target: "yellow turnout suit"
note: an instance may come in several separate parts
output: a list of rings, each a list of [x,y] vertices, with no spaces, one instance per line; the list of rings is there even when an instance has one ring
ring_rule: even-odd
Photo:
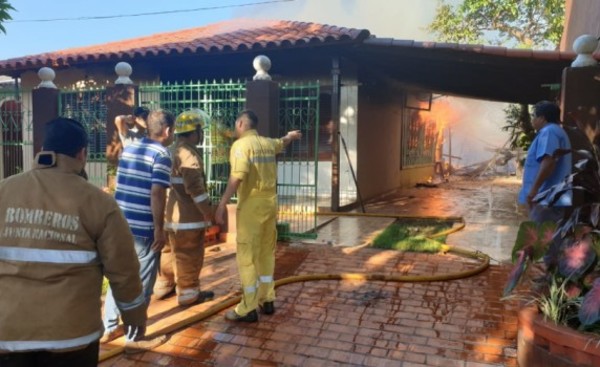
[[[242,285],[243,296],[241,301],[236,307],[235,312],[242,316],[255,309],[264,302],[274,301],[275,297],[273,276],[275,263],[276,227],[277,199],[276,187],[277,171],[276,154],[282,151],[284,145],[282,139],[273,139],[259,136],[256,130],[248,130],[233,144],[230,153],[231,175],[241,180],[237,193],[238,200],[237,209],[237,252],[236,257]]]

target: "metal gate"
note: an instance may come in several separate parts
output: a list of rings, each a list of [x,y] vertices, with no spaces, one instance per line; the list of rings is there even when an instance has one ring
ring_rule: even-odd
[[[74,119],[82,123],[88,133],[88,140],[89,140],[86,170],[90,182],[99,187],[103,187],[107,186],[107,160],[106,156],[107,136],[106,131],[107,117],[106,94],[104,87],[94,89],[61,90],[59,101],[59,112],[61,116]]]
[[[10,89],[12,90],[0,90],[0,127],[2,131],[0,138],[0,178],[5,178],[29,169],[33,160],[33,137],[32,122],[31,91],[24,92],[20,90]]]
[[[165,109],[176,115],[191,108],[199,108],[210,114],[213,123],[206,127],[204,141],[201,146],[204,158],[204,164],[210,198],[213,203],[218,203],[226,187],[229,175],[229,148],[233,142],[232,133],[237,114],[244,109],[246,85],[244,81],[214,82],[198,82],[186,84],[180,84],[176,83],[140,85],[139,90],[139,98],[141,105],[153,109]]]
[[[299,141],[292,142],[281,157],[278,157],[278,198],[279,202],[278,225],[278,235],[280,239],[288,239],[296,237],[305,238],[316,238],[317,216],[316,218],[317,206],[319,115],[319,96],[320,90],[318,81],[305,84],[286,84],[280,86],[279,127],[279,136],[283,136],[290,130],[302,130],[303,138]]]
[[[294,142],[278,160],[279,234],[280,239],[288,239],[292,237],[316,238],[317,181],[319,106],[319,82],[306,84],[288,84],[280,86],[280,114],[279,133],[282,137],[288,130],[301,129],[305,137],[299,142]],[[190,108],[200,108],[207,112],[212,118],[213,123],[205,130],[205,137],[201,147],[203,153],[209,194],[212,202],[218,202],[225,189],[229,175],[229,151],[233,140],[231,136],[237,114],[245,108],[246,83],[242,81],[216,82],[208,82],[152,84],[139,85],[139,98],[140,104],[152,110],[160,108],[178,114]]]

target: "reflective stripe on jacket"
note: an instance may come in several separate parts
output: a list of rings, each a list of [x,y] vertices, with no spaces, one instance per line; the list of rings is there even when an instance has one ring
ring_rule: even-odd
[[[139,271],[139,264],[133,245],[133,238],[126,221],[113,198],[79,176],[77,170],[81,163],[73,158],[58,154],[53,163],[46,166],[38,164],[31,170],[0,181],[0,285],[0,352],[43,350],[61,351],[82,348],[101,337],[103,330],[100,314],[101,306],[100,300],[103,276],[108,277],[115,297],[123,308],[123,320],[143,325],[146,316]]]
[[[204,216],[196,204],[205,203],[210,199],[207,191],[202,156],[198,150],[193,146],[182,141],[177,141],[172,153],[173,160],[173,164],[171,176],[171,188],[168,195],[166,207],[165,222],[165,229],[169,231],[188,230],[194,230],[203,229],[209,227],[212,223],[204,221]]]

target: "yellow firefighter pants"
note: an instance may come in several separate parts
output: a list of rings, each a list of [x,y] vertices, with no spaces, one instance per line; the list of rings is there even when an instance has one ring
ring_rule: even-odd
[[[178,294],[185,289],[199,289],[200,284],[199,279],[200,272],[202,268],[204,259],[204,243],[205,229],[198,230],[183,230],[175,232],[167,231],[168,240],[163,249],[161,254],[160,271],[158,276],[157,285],[165,288],[176,284]]]
[[[276,229],[276,197],[268,197],[266,198],[249,198],[244,201],[242,208],[237,210],[237,249],[236,258],[241,281],[243,294],[241,302],[236,306],[235,311],[239,316],[244,316],[264,302],[275,301],[275,295],[273,275],[275,264],[275,250],[277,234]]]

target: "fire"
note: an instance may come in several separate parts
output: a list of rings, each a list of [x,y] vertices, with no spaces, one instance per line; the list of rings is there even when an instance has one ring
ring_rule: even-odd
[[[450,102],[446,99],[437,99],[432,102],[432,105],[430,111],[423,111],[423,117],[422,115],[424,121],[430,121],[435,123],[438,131],[441,132],[444,128],[453,126],[457,122],[459,118],[459,114],[457,110],[451,106]]]
[[[420,111],[420,119],[426,126],[430,126],[434,128],[436,132],[433,134],[436,136],[435,141],[436,146],[435,153],[435,158],[436,162],[444,162],[443,153],[443,146],[445,142],[445,129],[449,128],[458,123],[460,114],[457,108],[452,106],[448,99],[444,98],[433,99],[430,111]]]

